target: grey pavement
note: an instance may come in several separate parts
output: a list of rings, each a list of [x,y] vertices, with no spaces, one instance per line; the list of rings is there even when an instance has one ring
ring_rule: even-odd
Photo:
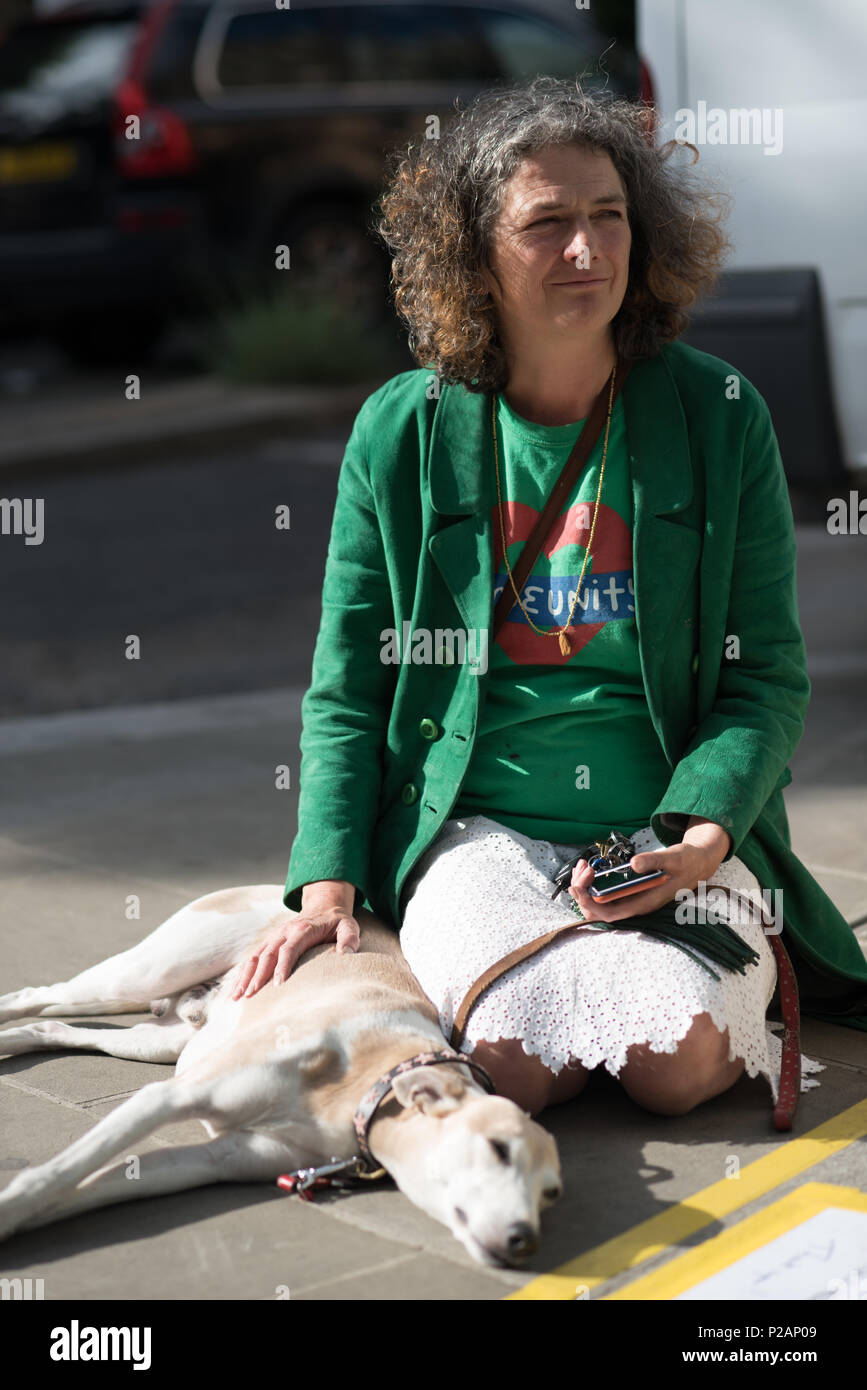
[[[54,384],[46,400],[42,391],[7,396],[2,400],[3,430],[0,439],[0,476],[34,467],[73,468],[80,463],[89,466],[106,461],[115,469],[142,461],[157,465],[163,449],[174,456],[182,448],[204,452],[236,440],[245,445],[284,431],[350,424],[366,396],[380,385],[380,381],[342,386],[240,386],[209,375],[180,377],[157,370],[140,372],[139,399],[128,399],[125,368],[114,373],[94,372]]]
[[[16,1237],[0,1253],[2,1274],[43,1279],[48,1299],[272,1299],[286,1286],[294,1299],[501,1299],[528,1281],[719,1181],[733,1153],[744,1166],[788,1143],[770,1129],[769,1093],[763,1078],[742,1078],[731,1091],[682,1118],[657,1117],[636,1107],[605,1073],[596,1072],[580,1101],[548,1112],[543,1120],[557,1137],[564,1163],[567,1193],[546,1221],[544,1247],[528,1272],[482,1270],[447,1233],[391,1188],[329,1198],[309,1207],[265,1185],[233,1185],[110,1208]],[[0,840],[5,889],[2,916],[4,989],[65,977],[133,943],[186,901],[221,885],[282,881],[294,827],[292,791],[276,805],[272,767],[298,742],[300,689],[156,707],[51,717],[23,724],[24,744],[17,752],[9,724],[0,728],[0,762],[17,817]],[[60,1150],[141,1085],[169,1074],[170,1069],[90,1054],[54,1053],[9,1058],[0,1064],[0,1181]],[[804,1020],[802,1048],[825,1065],[820,1086],[802,1095],[795,1135],[811,1130],[867,1096],[867,1034]],[[712,1235],[809,1180],[867,1189],[867,1140],[860,1138],[706,1229]],[[822,879],[844,885],[855,917],[867,912],[867,876],[859,850],[847,840],[823,847]],[[811,862],[803,833],[818,807],[827,821],[852,809],[828,788],[788,792],[797,849]],[[196,1121],[168,1127],[138,1149],[205,1139]],[[677,1242],[639,1267],[643,1275],[680,1251]],[[612,1292],[634,1276],[635,1270],[607,1279],[592,1296]],[[125,916],[130,894],[142,904],[139,921]],[[96,1021],[115,1028],[138,1020],[127,1016]],[[852,741],[840,740],[839,756],[853,755]]]
[[[672,1236],[630,1269],[615,1260],[590,1295],[603,1298],[810,1181],[867,1189],[867,1120],[863,1106],[853,1142],[796,1148],[800,1137],[867,1098],[867,1033],[804,1020],[801,1050],[826,1066],[802,1098],[791,1136],[772,1130],[769,1086],[762,1077],[742,1077],[731,1090],[682,1117],[659,1117],[640,1108],[599,1068],[578,1101],[548,1111],[542,1120],[557,1137],[564,1165],[566,1194],[545,1218],[542,1249],[525,1271],[488,1270],[474,1264],[450,1235],[389,1186],[305,1204],[267,1184],[214,1187],[105,1209],[15,1237],[0,1250],[0,1276],[43,1278],[46,1298],[271,1300],[287,1288],[293,1300],[499,1300],[534,1280],[680,1203],[700,1210],[705,1191],[725,1178],[733,1155],[743,1167],[775,1154],[781,1179],[722,1215],[708,1214],[697,1236]],[[0,990],[62,979],[135,942],[187,901],[216,888],[249,883],[282,884],[295,827],[301,686],[248,694],[84,711],[0,722],[0,858],[4,887],[0,916]],[[867,611],[854,600],[865,589],[865,538],[828,536],[821,527],[799,529],[801,610],[815,690],[803,739],[792,761],[793,783],[785,792],[795,850],[835,899],[867,951],[867,857],[864,850],[867,768],[864,689],[867,676]],[[171,1070],[92,1054],[45,1053],[0,1060],[0,1183],[63,1148],[139,1087]],[[142,1149],[206,1138],[196,1121],[160,1130]],[[292,771],[293,788],[276,791],[274,769],[285,762]],[[807,1154],[796,1173],[782,1166],[792,1153]],[[130,1015],[99,1020],[107,1028],[137,1021]],[[584,1267],[579,1259],[569,1266],[577,1287]],[[131,899],[141,904],[139,917],[128,916]]]

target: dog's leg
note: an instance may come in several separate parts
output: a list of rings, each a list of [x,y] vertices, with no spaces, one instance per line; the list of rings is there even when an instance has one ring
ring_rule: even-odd
[[[210,1117],[214,1112],[211,1087],[205,1083],[196,1085],[170,1078],[146,1086],[102,1119],[86,1134],[53,1159],[17,1174],[0,1193],[0,1237],[10,1234],[33,1214],[55,1203],[65,1190],[71,1189],[118,1154],[163,1125],[184,1119]]]
[[[266,1181],[301,1165],[307,1159],[298,1157],[280,1141],[270,1136],[249,1132],[225,1134],[209,1142],[176,1147],[139,1156],[138,1172],[125,1162],[101,1169],[79,1186],[48,1206],[43,1207],[18,1224],[18,1230],[29,1230],[103,1206],[183,1191],[215,1183]]]
[[[276,1121],[294,1112],[290,1083],[293,1073],[301,1073],[322,1054],[329,1041],[328,1032],[285,1053],[277,1071],[265,1061],[197,1081],[177,1076],[147,1085],[98,1122],[95,1127],[54,1158],[15,1176],[0,1194],[0,1238],[10,1234],[37,1212],[57,1204],[61,1197],[108,1162],[163,1125],[190,1118],[208,1121],[216,1138],[241,1129],[252,1133],[255,1125],[276,1129]],[[302,1131],[308,1132],[307,1144],[314,1143],[315,1125],[301,1125]],[[282,1068],[290,1062],[288,1074]]]
[[[18,1027],[0,1031],[0,1055],[12,1056],[35,1051],[72,1050],[93,1051],[124,1059],[157,1063],[174,1063],[195,1031],[194,1025],[184,1020],[171,1017],[126,1028],[100,1028],[75,1026],[55,1020],[25,1024]]]
[[[217,891],[181,908],[134,947],[108,958],[65,982],[22,989],[0,997],[0,1022],[22,1017],[81,1016],[147,1010],[150,1000],[177,993],[226,972],[246,957],[250,947],[273,919],[298,916],[282,906],[282,886],[268,885]]]

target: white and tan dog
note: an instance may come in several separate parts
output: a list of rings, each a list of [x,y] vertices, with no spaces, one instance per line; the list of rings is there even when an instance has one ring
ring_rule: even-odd
[[[284,984],[270,982],[249,998],[230,998],[237,967],[247,960],[276,922],[299,915],[284,908],[279,884],[228,889],[203,896],[174,914],[140,943],[62,983],[0,995],[0,1020],[153,1011],[155,1020],[120,1029],[87,1028],[54,1021],[26,1023],[0,1032],[0,1055],[72,1048],[149,1062],[178,1063],[173,1077],[144,1086],[58,1156],[19,1174],[0,1193],[0,1237],[107,1204],[179,1191],[216,1182],[272,1180],[284,1172],[359,1152],[353,1122],[357,1105],[371,1086],[400,1062],[445,1046],[435,1010],[403,960],[397,936],[360,911],[361,951],[338,954],[332,944],[307,951]],[[513,1102],[487,1094],[465,1064],[441,1063],[416,1068],[394,1077],[391,1093],[377,1111],[367,1137],[372,1153],[410,1200],[450,1229],[475,1259],[488,1264],[511,1264],[537,1249],[540,1211],[561,1193],[559,1158],[552,1138]],[[124,1162],[104,1166],[160,1127],[187,1118],[200,1118],[211,1141],[141,1155],[139,1177],[133,1181]]]

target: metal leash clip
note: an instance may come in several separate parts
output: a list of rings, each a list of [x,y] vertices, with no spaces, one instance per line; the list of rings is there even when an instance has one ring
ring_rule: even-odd
[[[280,1175],[276,1180],[277,1186],[292,1195],[297,1195],[304,1200],[312,1200],[315,1190],[332,1187],[350,1187],[358,1176],[359,1159],[356,1155],[349,1159],[341,1159],[333,1158],[330,1163],[298,1169],[291,1173]]]

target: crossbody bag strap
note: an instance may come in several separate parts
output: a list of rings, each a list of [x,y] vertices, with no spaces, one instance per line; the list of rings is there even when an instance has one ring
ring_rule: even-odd
[[[544,507],[513,568],[514,587],[508,582],[502,590],[494,611],[493,636],[496,637],[516,601],[516,591],[520,592],[538,556],[550,528],[570,495],[575,482],[586,463],[600,435],[607,416],[610,387],[607,382],[597,397],[583,428]],[[615,376],[612,408],[630,369],[631,363],[619,357]]]
[[[565,924],[548,932],[517,948],[495,963],[477,978],[464,997],[455,1016],[450,1039],[451,1046],[458,1050],[469,1015],[479,996],[502,975],[542,949],[563,933],[584,925],[584,921],[576,920]]]

